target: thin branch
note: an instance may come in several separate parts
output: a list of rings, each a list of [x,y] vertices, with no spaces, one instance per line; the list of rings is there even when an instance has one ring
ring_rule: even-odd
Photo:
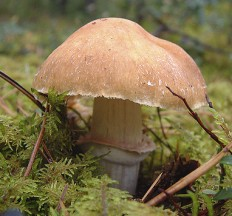
[[[166,193],[163,192],[158,195],[150,200],[146,204],[150,206],[154,206],[157,205],[163,201],[167,198],[167,193],[170,195],[172,195],[179,191],[183,188],[193,183],[193,182],[204,174],[217,164],[218,164],[223,157],[227,154],[232,147],[232,142],[226,146],[217,154],[210,159],[209,161],[202,165],[198,168],[183,178],[167,189],[166,190],[165,189]]]
[[[160,108],[158,106],[157,108],[157,112],[160,124],[162,132],[163,135],[166,140],[167,138],[167,137],[164,131],[164,126],[163,128],[162,120],[160,112]]]
[[[42,146],[43,144],[43,148],[45,152],[49,158],[48,157],[49,163],[52,163],[54,160],[52,156],[45,143],[43,141]]]
[[[57,211],[60,212],[62,206],[64,206],[63,202],[68,189],[68,184],[66,184],[60,198],[59,203],[57,207]]]
[[[189,113],[200,125],[210,136],[212,138],[224,148],[219,152],[219,153],[212,157],[209,161],[202,165],[180,180],[166,190],[157,196],[150,200],[147,204],[153,206],[158,204],[163,201],[167,198],[167,194],[172,195],[183,188],[193,183],[193,182],[204,174],[213,167],[220,162],[220,161],[227,153],[231,153],[230,149],[232,148],[232,142],[230,143],[226,146],[221,142],[217,136],[204,126],[201,120],[198,116],[190,107],[186,100],[186,99],[175,93],[167,86],[166,86],[171,93],[182,100],[189,111]]]
[[[44,114],[43,121],[41,127],[41,129],[37,140],[34,146],[34,148],[31,155],[27,168],[24,174],[25,177],[29,176],[30,172],[32,168],[33,163],[35,159],[37,153],[43,138],[45,131],[46,115],[45,115],[48,109],[48,106],[47,106]]]
[[[168,86],[165,87],[175,96],[182,100],[185,105],[189,111],[189,113],[198,123],[209,136],[219,144],[221,148],[224,148],[225,146],[219,139],[217,135],[212,132],[212,131],[207,128],[206,127],[202,122],[197,113],[193,111],[187,102],[186,99],[172,91]]]
[[[152,192],[154,187],[160,182],[160,179],[163,173],[160,173],[158,177],[157,177],[153,183],[147,191],[143,197],[141,201],[144,202],[151,193]]]
[[[44,152],[43,150],[39,149],[39,150],[42,155],[47,161],[48,163],[52,163],[51,162],[47,156]]]
[[[26,96],[35,104],[43,111],[45,111],[45,107],[36,99],[35,98],[32,94],[19,84],[11,78],[4,73],[5,72],[0,71],[0,77],[9,83],[16,88]]]
[[[148,131],[161,143],[166,147],[174,154],[175,153],[169,144],[169,143],[163,141],[152,129],[148,127],[144,124],[143,125],[147,131]]]

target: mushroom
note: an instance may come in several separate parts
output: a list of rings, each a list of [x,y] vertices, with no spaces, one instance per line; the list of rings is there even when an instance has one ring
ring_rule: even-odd
[[[94,154],[99,155],[109,152],[101,161],[110,177],[119,181],[119,187],[128,191],[134,195],[135,192],[140,161],[144,159],[148,153],[155,149],[155,144],[142,134],[142,126],[141,105],[146,105],[154,107],[169,108],[179,110],[185,108],[182,102],[172,95],[165,86],[170,87],[173,91],[186,99],[191,108],[198,108],[207,104],[206,95],[206,85],[199,69],[191,57],[180,47],[170,42],[154,37],[137,24],[129,20],[118,18],[106,18],[93,21],[80,28],[64,41],[57,49],[53,51],[40,68],[34,79],[34,86],[40,93],[47,93],[50,88],[60,92],[66,92],[70,95],[81,95],[94,97],[93,118],[91,130],[88,144],[82,144],[83,148],[94,146]]]

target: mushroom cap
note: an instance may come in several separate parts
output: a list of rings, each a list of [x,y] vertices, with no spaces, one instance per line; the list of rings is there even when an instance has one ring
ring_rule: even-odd
[[[93,21],[80,28],[70,36],[56,49],[52,52],[42,65],[35,77],[33,85],[40,92],[47,93],[49,89],[53,89],[61,93],[67,91],[69,95],[82,95],[86,96],[127,99],[136,103],[152,106],[167,108],[180,109],[185,107],[182,101],[170,93],[166,86],[179,95],[185,98],[192,108],[197,108],[207,104],[206,97],[206,85],[199,69],[193,59],[180,47],[175,44],[153,36],[136,23],[129,20],[118,18],[105,18]]]

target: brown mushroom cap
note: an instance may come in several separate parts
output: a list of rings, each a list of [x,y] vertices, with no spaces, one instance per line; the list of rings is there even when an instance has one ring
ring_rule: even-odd
[[[137,24],[129,20],[118,18],[107,18],[95,20],[89,23],[79,29],[75,32],[62,44],[55,50],[50,55],[40,68],[36,75],[33,86],[42,93],[47,93],[49,89],[54,89],[59,92],[68,92],[69,95],[82,95],[96,97],[102,96],[108,98],[113,98],[128,99],[136,103],[152,106],[168,108],[180,109],[184,107],[183,101],[173,96],[166,87],[170,87],[174,92],[184,97],[192,108],[196,108],[207,104],[206,97],[206,85],[201,73],[193,59],[180,47],[168,41],[157,38],[150,34]]]

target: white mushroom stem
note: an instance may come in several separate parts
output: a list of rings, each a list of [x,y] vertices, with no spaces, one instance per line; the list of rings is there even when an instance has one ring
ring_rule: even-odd
[[[140,105],[127,100],[115,99],[108,99],[101,97],[99,98],[94,98],[93,119],[91,131],[91,136],[92,144],[84,145],[82,146],[88,148],[91,146],[95,146],[93,153],[99,156],[108,153],[102,160],[101,163],[105,168],[106,173],[113,179],[119,182],[118,188],[129,191],[133,195],[136,189],[140,162],[147,156],[148,152],[154,150],[154,144],[142,135],[142,118]]]
[[[97,140],[108,143],[108,145],[127,150],[133,151],[137,151],[141,148],[142,134],[142,123],[141,110],[140,105],[132,102],[128,100],[114,99],[107,99],[103,97],[99,97],[94,99],[93,116],[93,120],[91,130],[91,139]]]

